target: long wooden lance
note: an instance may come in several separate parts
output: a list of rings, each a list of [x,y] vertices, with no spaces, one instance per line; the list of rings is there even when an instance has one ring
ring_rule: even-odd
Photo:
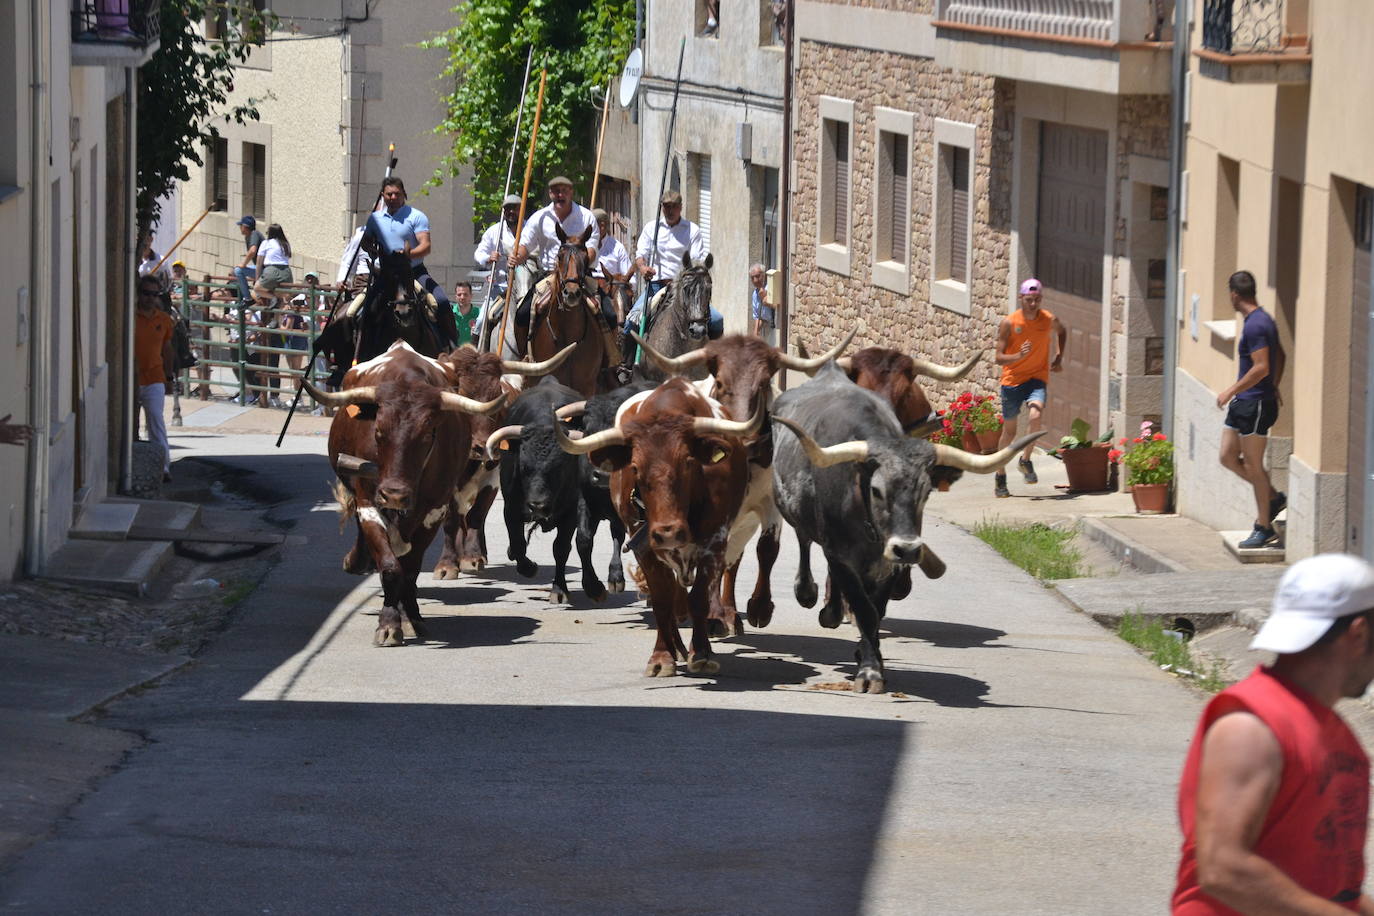
[[[359,244],[354,250],[344,277],[324,325],[326,329],[334,320],[351,281],[362,246],[360,238]],[[280,448],[287,429],[301,398],[304,388],[302,384],[297,389],[276,441],[275,446]],[[317,335],[304,371],[306,381],[310,380],[319,351]],[[388,163],[384,173],[384,180],[391,177],[397,163],[395,152],[395,143],[390,143],[388,150]],[[369,216],[381,205],[384,188],[380,188],[372,207],[369,211]]]
[[[523,187],[515,235],[515,250],[519,251],[519,241],[524,226],[526,202],[528,196],[533,164],[542,112],[547,72],[546,68],[541,67],[540,80],[523,183]],[[512,302],[514,285],[513,266],[508,269],[507,287],[498,342],[497,353],[504,358],[504,343]]]
[[[508,169],[502,195],[502,200],[498,214],[498,225],[504,225],[504,199],[509,196],[519,135],[523,122],[523,113],[525,109],[530,71],[532,62],[533,44],[531,44],[527,54],[527,62],[522,82],[521,95],[508,163]],[[491,332],[489,319],[491,304],[494,298],[494,292],[496,271],[503,255],[504,229],[498,231],[497,240],[496,260],[492,263],[488,282],[486,302],[482,308],[483,322],[482,333],[478,348],[484,352],[489,351]],[[509,268],[507,274],[507,283],[511,282]]]
[[[596,204],[602,158],[603,154],[606,129],[608,120],[611,87],[608,79],[608,83],[603,104],[602,117],[597,149],[596,161],[593,176],[593,182],[588,209],[595,209]]]
[[[157,263],[150,273],[156,275],[163,265],[172,254],[196,228],[205,217],[210,213],[216,210],[216,205],[212,204],[193,222],[189,228],[184,231]]]

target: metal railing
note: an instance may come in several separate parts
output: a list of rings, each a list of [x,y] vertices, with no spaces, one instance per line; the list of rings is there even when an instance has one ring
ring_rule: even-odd
[[[1280,51],[1286,46],[1286,34],[1284,12],[1284,0],[1204,0],[1202,21],[1203,45],[1205,49],[1230,54]]]
[[[146,45],[160,35],[160,0],[74,0],[72,12],[72,41],[86,43],[108,43],[134,45]]]
[[[279,289],[308,297],[304,309],[241,307],[238,301],[239,290],[235,279],[187,282],[173,297],[175,306],[190,326],[190,343],[198,358],[197,367],[183,370],[180,377],[184,397],[199,393],[204,401],[209,399],[213,389],[230,392],[230,398],[245,406],[254,401],[293,397],[299,383],[288,385],[288,380],[303,378],[310,369],[309,359],[316,339],[330,313],[328,300],[332,291],[317,288],[284,286]],[[277,326],[285,315],[305,317],[306,329],[299,330]],[[214,299],[212,290],[230,290],[233,298],[227,301]],[[302,357],[301,368],[292,368],[284,359]],[[316,385],[323,385],[323,373],[317,371],[311,376]],[[306,342],[305,350],[289,346],[291,340]],[[313,408],[319,406],[305,394],[301,401]]]

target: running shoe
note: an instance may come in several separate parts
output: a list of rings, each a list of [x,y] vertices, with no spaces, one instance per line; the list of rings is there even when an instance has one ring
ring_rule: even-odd
[[[1256,549],[1264,547],[1277,539],[1276,531],[1271,527],[1256,524],[1251,534],[1237,545],[1241,549]]]
[[[997,473],[995,476],[995,483],[994,494],[996,498],[1009,498],[1011,495],[1007,486],[1007,481],[1005,473]]]
[[[1269,503],[1269,517],[1271,525],[1279,513],[1283,511],[1286,507],[1286,494],[1276,490]]]

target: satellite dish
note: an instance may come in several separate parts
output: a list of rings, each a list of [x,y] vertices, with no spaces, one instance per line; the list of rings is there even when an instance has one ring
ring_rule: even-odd
[[[628,57],[622,72],[619,94],[619,103],[622,108],[629,108],[634,102],[643,72],[642,53],[640,48],[634,48]]]

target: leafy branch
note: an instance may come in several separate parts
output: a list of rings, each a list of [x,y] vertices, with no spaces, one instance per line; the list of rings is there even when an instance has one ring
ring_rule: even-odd
[[[472,167],[474,214],[493,217],[499,210],[520,99],[521,82],[528,47],[535,47],[529,97],[518,143],[518,160],[528,148],[538,69],[546,66],[548,73],[534,172],[539,183],[555,174],[568,174],[584,194],[590,189],[602,93],[633,44],[634,0],[590,0],[584,5],[552,0],[464,0],[453,10],[460,22],[420,46],[445,51],[449,58],[442,74],[454,87],[445,98],[446,115],[434,132],[452,138],[452,146],[426,184],[431,188],[459,175],[461,167]]]

